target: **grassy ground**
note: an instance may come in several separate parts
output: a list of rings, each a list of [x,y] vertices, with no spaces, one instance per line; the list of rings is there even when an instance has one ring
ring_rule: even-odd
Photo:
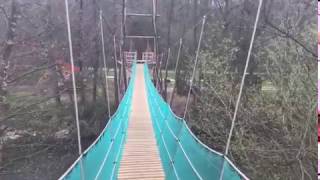
[[[61,96],[63,106],[57,107],[54,99],[50,99],[44,94],[37,94],[34,86],[23,85],[15,87],[9,90],[8,102],[10,102],[11,108],[6,114],[0,114],[0,140],[10,133],[23,132],[18,139],[4,141],[2,150],[0,150],[0,158],[3,157],[0,161],[0,180],[52,180],[57,179],[74,161],[78,157],[78,153],[73,112],[72,105],[66,93]],[[89,146],[106,123],[107,111],[104,91],[102,87],[103,83],[99,81],[97,104],[93,106],[92,104],[88,103],[86,107],[79,103],[80,113],[84,113],[80,118],[83,149]],[[108,79],[111,104],[114,105],[114,94],[113,79]],[[57,139],[54,134],[61,130],[68,130],[69,132],[66,138],[61,139]],[[92,102],[92,89],[90,81],[86,90],[87,101]],[[114,106],[110,109],[114,112]],[[82,112],[85,108],[87,112]]]

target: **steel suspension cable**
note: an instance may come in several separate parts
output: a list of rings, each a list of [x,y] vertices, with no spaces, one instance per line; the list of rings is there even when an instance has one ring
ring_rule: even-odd
[[[245,66],[242,77],[240,88],[236,103],[235,110],[233,116],[231,127],[229,133],[225,151],[224,156],[224,157],[228,155],[231,139],[233,132],[237,115],[238,110],[242,94],[246,76],[248,67],[250,60],[253,44],[255,37],[257,26],[259,19],[260,14],[263,1],[264,0],[259,0],[259,3],[255,20],[254,27],[252,35],[248,52]],[[224,179],[223,178],[225,161],[224,159],[220,175],[220,180]]]
[[[165,70],[167,70],[170,58],[170,52],[171,52],[170,48],[168,48],[167,57],[165,66]]]
[[[161,69],[162,67],[163,53],[161,53],[161,58],[160,59],[159,66],[157,74],[157,89],[158,87],[160,94],[161,92],[162,84],[161,80],[162,76]]]
[[[103,27],[102,16],[102,12],[100,9],[100,31],[101,37],[102,49],[103,61],[104,67],[105,83],[107,103],[108,113],[108,117],[109,119],[111,114],[110,110],[110,106],[109,91],[108,79],[107,75],[107,71],[106,58],[105,51],[104,36]]]
[[[118,71],[117,53],[116,44],[116,38],[114,34],[113,38],[114,54],[115,70],[116,71],[115,75],[117,75]],[[118,77],[114,80],[116,80],[117,89],[118,97],[118,101],[119,103],[121,98],[119,97],[121,96],[120,94],[120,90]]]
[[[165,116],[163,112],[160,107],[160,105],[156,99],[156,96],[153,94],[151,94],[153,100],[156,105],[157,105],[158,111],[161,117],[164,118],[164,123],[168,128],[171,134],[174,138],[182,151],[188,162],[193,171],[200,180],[202,180],[203,179],[200,174],[197,170],[189,157],[187,153],[182,145],[181,141],[180,141],[179,137],[180,132],[179,131],[178,136],[174,134],[173,131],[169,125]],[[162,135],[163,127],[162,130],[158,124],[159,128],[161,136]],[[170,154],[169,153],[169,158],[171,158]],[[151,93],[150,87],[149,90]],[[158,125],[157,119],[156,122]],[[164,143],[166,142],[163,139]],[[171,163],[174,164],[174,161]],[[174,154],[173,159],[175,156]]]
[[[198,44],[195,60],[195,61],[192,74],[190,81],[190,83],[187,99],[184,112],[183,117],[183,119],[185,119],[188,108],[191,92],[196,69],[198,62],[198,58],[201,45],[202,38],[205,24],[206,20],[206,16],[203,16],[202,25],[199,39]]]
[[[171,166],[172,165],[174,173],[178,180],[180,179],[176,170],[175,165],[173,158],[169,152],[167,145],[163,136],[163,128],[161,128],[157,119],[155,119],[156,125],[159,130],[162,142],[163,142],[164,146],[169,158],[170,162]],[[159,108],[160,106],[157,101],[153,100],[155,99],[155,95],[152,93],[151,92],[152,92],[151,87],[147,85],[148,91],[149,92],[151,93],[150,94],[151,98],[152,96],[151,101],[155,101],[153,102],[157,103],[159,111],[161,117],[165,118],[164,114],[163,113]],[[156,110],[152,108],[150,109],[152,113],[157,113],[154,111]],[[165,119],[164,119],[165,121],[167,120]]]
[[[124,80],[120,77],[123,76],[124,76],[124,69],[126,68],[123,68],[124,64],[123,62],[125,61],[123,61],[124,55],[123,56],[122,46],[120,42],[119,46],[120,62],[120,69],[119,82],[120,90],[121,94],[124,94]]]
[[[71,32],[70,22],[69,13],[68,0],[65,0],[66,19],[67,23],[68,38],[69,46],[69,51],[71,67],[72,82],[73,90],[73,97],[75,113],[76,123],[77,130],[78,148],[78,152],[81,157],[82,155],[82,151],[81,136],[79,118],[78,105],[77,101],[77,97],[76,82],[74,70],[74,63],[73,50]],[[81,178],[82,179],[84,180],[85,179],[82,161],[82,157],[80,160]]]
[[[156,21],[156,16],[157,10],[156,12],[157,4],[156,0],[153,0],[152,3],[152,18],[153,16],[152,20],[154,32],[154,53],[157,54],[157,36]]]
[[[158,37],[157,26],[156,20],[157,22],[157,15],[156,17],[157,11],[157,0],[152,0],[152,22],[154,34],[153,43],[154,54],[155,62],[155,71],[157,75],[156,79],[155,81],[156,85],[157,86],[161,87],[160,83],[161,83],[158,75],[161,71],[161,64],[159,66],[158,61],[158,55],[157,57],[158,51]],[[161,63],[162,60],[159,62]],[[161,89],[160,90],[161,92]]]
[[[164,90],[162,90],[166,92],[163,93],[163,97],[164,95],[166,102],[167,100],[167,85],[168,71],[168,66],[170,58],[170,54],[171,52],[170,48],[168,48],[167,57],[165,67],[165,71],[164,86]]]
[[[178,64],[179,66],[180,54],[182,46],[182,38],[180,38],[179,44],[178,55],[177,53],[177,58],[175,66],[174,75],[175,73],[175,80],[173,85],[173,89],[170,97],[169,105],[171,106],[172,104],[175,90],[176,82],[177,79],[176,79]]]
[[[151,98],[155,102],[156,106],[151,106],[158,109],[158,113],[156,114],[160,114],[161,117],[164,118],[165,123],[162,124],[165,124],[167,126],[171,134],[178,143],[182,150],[183,148],[183,147],[178,137],[173,132],[173,131],[168,123],[164,114],[160,107],[161,106],[153,93],[150,94]],[[211,152],[216,154],[220,156],[223,156],[223,154],[211,149],[200,141],[197,138],[191,131],[188,127],[185,121],[183,120],[184,125],[186,126],[188,130],[191,134],[197,141],[199,143],[204,147],[208,149]],[[195,167],[192,163],[189,158],[189,157],[185,151],[184,156],[188,159],[189,164],[193,170],[196,175],[201,179],[202,178],[198,172],[197,173]],[[248,178],[227,158],[226,159],[235,170],[240,174],[243,179],[248,180]],[[154,114],[155,113],[152,107],[151,110]],[[151,91],[149,87],[149,92],[152,92],[152,89]],[[182,118],[177,117],[177,118],[182,119]],[[164,129],[162,128],[164,127],[160,128],[158,129]],[[171,113],[173,113],[172,110]],[[180,134],[180,133],[181,132],[177,133]]]
[[[126,3],[127,5],[126,0],[122,0],[123,5],[122,8],[122,16],[121,29],[122,37],[121,35],[120,47],[123,48],[125,47],[126,37]],[[126,64],[126,60],[124,59],[125,57],[121,49],[120,48],[120,53],[122,54],[121,58],[122,64],[123,82],[124,86],[124,90],[128,89],[127,88],[128,82],[127,83]]]
[[[115,60],[114,58],[115,66],[116,70],[118,70],[117,57],[116,37],[117,36],[113,35],[113,40],[114,52]],[[120,94],[119,81],[114,82],[116,83],[118,96],[118,102],[120,102],[121,97],[120,97],[121,95]],[[105,22],[106,23],[109,30],[110,31],[111,31],[108,23],[107,20],[104,15],[103,10],[101,14],[102,18],[102,22]],[[116,75],[118,72],[119,71],[116,71]],[[109,38],[111,38],[110,35]],[[116,78],[117,80],[119,79],[117,78]]]

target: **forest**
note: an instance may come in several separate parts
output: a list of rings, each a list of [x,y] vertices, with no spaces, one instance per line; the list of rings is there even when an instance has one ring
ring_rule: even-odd
[[[99,135],[107,123],[109,118],[116,110],[127,87],[128,76],[124,64],[124,51],[136,51],[140,52],[155,48],[152,40],[124,40],[123,35],[153,35],[152,20],[146,17],[130,16],[125,19],[126,27],[124,33],[124,2],[127,13],[152,13],[152,1],[142,0],[69,0],[69,8],[75,68],[70,66],[67,25],[64,0],[0,0],[0,180],[39,180],[59,178],[78,157],[77,130],[75,119],[72,80],[70,72],[73,68],[76,76],[77,103],[79,108],[82,148],[86,149]],[[316,178],[317,160],[316,114],[317,102],[317,46],[317,5],[315,1],[305,0],[264,0],[262,5],[245,82],[232,136],[228,156],[242,172],[251,179],[267,180],[272,179],[312,180]],[[250,44],[259,2],[255,0],[157,0],[156,4],[157,8],[157,45],[156,74],[153,78],[159,92],[177,115],[184,117],[192,132],[207,146],[219,152],[224,152],[226,147]],[[198,63],[193,83],[190,84],[200,36],[203,36],[198,53]],[[104,30],[106,69],[103,64],[103,51],[101,45],[101,25]],[[191,91],[189,107],[185,113],[185,105],[188,100],[188,92],[189,86]],[[105,81],[109,82],[108,91],[110,95],[108,99]],[[201,35],[204,15],[206,19]]]

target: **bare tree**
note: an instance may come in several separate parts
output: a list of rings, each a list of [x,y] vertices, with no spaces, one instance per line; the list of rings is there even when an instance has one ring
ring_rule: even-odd
[[[3,51],[2,56],[0,67],[0,111],[4,112],[9,109],[9,105],[6,99],[7,93],[7,88],[8,72],[10,68],[10,58],[14,45],[15,45],[14,40],[16,34],[15,34],[19,17],[20,17],[19,6],[19,4],[17,0],[12,0],[11,5],[11,14],[9,18],[8,16],[8,26],[6,36],[6,40]]]

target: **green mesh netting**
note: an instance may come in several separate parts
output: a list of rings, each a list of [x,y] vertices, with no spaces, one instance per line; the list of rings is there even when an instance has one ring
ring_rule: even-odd
[[[201,179],[212,180],[219,179],[222,166],[224,163],[224,171],[223,180],[237,180],[241,179],[241,172],[237,170],[235,166],[226,157],[225,162],[221,154],[210,149],[200,142],[192,133],[186,124],[184,120],[178,117],[173,113],[168,105],[157,92],[156,88],[152,84],[147,65],[145,65],[144,70],[145,80],[147,91],[149,107],[152,119],[152,122],[164,170],[166,175],[166,179],[171,180],[171,179],[192,180]],[[107,179],[117,179],[118,170],[120,162],[128,124],[129,114],[131,110],[131,105],[136,68],[136,64],[133,64],[131,79],[127,90],[116,112],[111,118],[102,133],[97,139],[68,170],[60,179],[71,180],[81,180],[81,176],[86,180]],[[81,166],[83,173],[81,174]]]
[[[60,179],[69,180],[81,180],[81,165],[83,174],[82,175],[83,179],[87,180],[102,179],[117,179],[118,170],[124,143],[126,136],[126,132],[128,124],[129,114],[131,110],[131,104],[135,77],[136,67],[133,63],[131,79],[126,92],[116,112],[110,119],[105,128],[101,134],[97,139],[83,154],[69,169]]]
[[[201,179],[212,180],[216,180],[220,178],[222,164],[224,164],[224,169],[223,180],[237,180],[242,179],[241,174],[229,160],[225,159],[225,162],[223,155],[210,149],[200,142],[192,133],[183,119],[176,116],[171,110],[169,106],[158,93],[151,80],[147,65],[144,68],[145,81],[147,90],[149,107],[153,123],[153,126],[164,170],[166,175],[166,179],[171,180],[171,179],[192,180]]]

